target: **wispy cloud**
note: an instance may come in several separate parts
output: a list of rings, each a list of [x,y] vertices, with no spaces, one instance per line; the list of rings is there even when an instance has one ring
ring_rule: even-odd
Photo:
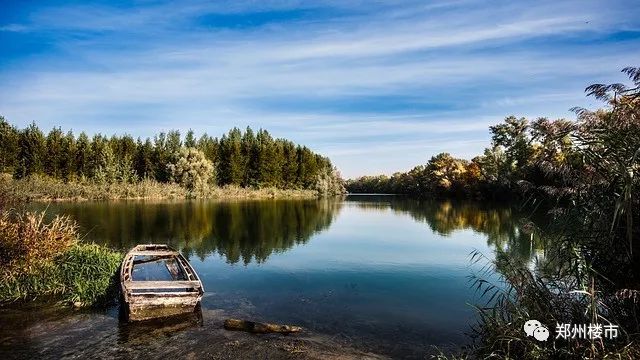
[[[28,31],[28,27],[24,25],[18,24],[6,24],[8,25],[4,25],[0,26],[0,31],[11,32],[23,32]]]
[[[468,1],[450,2],[314,2],[279,1],[269,2],[143,2],[134,7],[115,7],[110,3],[28,8],[5,24],[0,16],[0,29],[11,43],[6,62],[0,62],[0,114],[22,126],[34,119],[45,127],[58,126],[110,133],[130,132],[143,137],[165,128],[193,129],[217,134],[233,126],[265,127],[278,136],[304,143],[330,156],[346,176],[406,169],[449,147],[460,156],[471,156],[488,143],[487,126],[510,114],[553,117],[570,116],[569,107],[592,104],[582,96],[582,88],[594,81],[620,81],[618,70],[640,58],[638,17],[626,2],[544,1],[532,3]]]

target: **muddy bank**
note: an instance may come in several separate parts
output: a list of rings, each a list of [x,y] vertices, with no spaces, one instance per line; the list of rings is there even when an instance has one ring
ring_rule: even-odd
[[[23,307],[0,309],[2,324],[0,328],[0,359],[34,359],[83,358],[105,359],[120,358],[209,359],[384,359],[384,356],[358,350],[339,340],[308,331],[298,334],[285,336],[276,334],[258,335],[224,330],[222,326],[224,319],[232,315],[220,310],[202,310],[202,316],[193,316],[170,320],[133,324],[119,322],[117,310],[111,310],[100,313],[48,307],[48,308]]]

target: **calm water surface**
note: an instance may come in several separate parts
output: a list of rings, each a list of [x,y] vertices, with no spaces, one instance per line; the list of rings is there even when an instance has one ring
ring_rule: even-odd
[[[421,357],[432,351],[432,345],[443,347],[459,346],[468,341],[465,336],[474,320],[474,310],[468,305],[479,301],[468,279],[482,264],[470,264],[470,252],[477,250],[492,259],[496,251],[507,251],[509,255],[528,259],[537,252],[527,236],[519,233],[517,225],[522,216],[512,207],[464,202],[419,201],[390,196],[351,196],[343,200],[234,201],[118,202],[50,204],[47,210],[52,214],[68,214],[78,220],[86,239],[125,251],[138,243],[168,243],[183,252],[200,275],[206,291],[202,303],[203,310],[220,309],[252,319],[301,325],[317,333],[326,334],[360,348],[396,357]],[[27,343],[26,353],[42,354],[46,346],[64,346],[64,354],[73,356],[75,343],[71,341],[63,345],[37,337],[38,329],[50,323],[53,332],[73,331],[62,325],[67,315],[56,310],[55,321],[46,316],[23,325],[37,328],[10,334],[0,332],[0,339],[4,344]],[[98,328],[112,326],[94,319],[117,319],[117,310],[84,313],[77,322],[90,333]],[[15,313],[0,311],[0,321],[18,327]],[[94,341],[92,346],[116,346],[108,335]]]

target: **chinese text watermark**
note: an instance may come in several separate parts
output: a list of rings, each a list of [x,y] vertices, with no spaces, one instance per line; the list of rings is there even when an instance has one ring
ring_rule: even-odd
[[[614,339],[618,337],[619,329],[619,325],[609,324],[583,324],[557,323],[555,330],[556,335],[554,339],[584,339],[588,340],[601,339]],[[527,336],[535,337],[534,338],[539,341],[546,341],[550,336],[550,332],[548,328],[540,322],[532,319],[526,322],[523,327]]]

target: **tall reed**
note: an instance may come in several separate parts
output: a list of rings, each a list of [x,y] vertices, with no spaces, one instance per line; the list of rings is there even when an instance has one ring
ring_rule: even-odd
[[[47,296],[56,296],[65,302],[79,306],[93,305],[108,300],[114,284],[114,278],[121,259],[121,254],[94,244],[78,243],[78,227],[75,221],[65,216],[57,216],[49,222],[45,221],[45,212],[19,212],[11,210],[2,210],[0,216],[0,303],[31,299]]]

